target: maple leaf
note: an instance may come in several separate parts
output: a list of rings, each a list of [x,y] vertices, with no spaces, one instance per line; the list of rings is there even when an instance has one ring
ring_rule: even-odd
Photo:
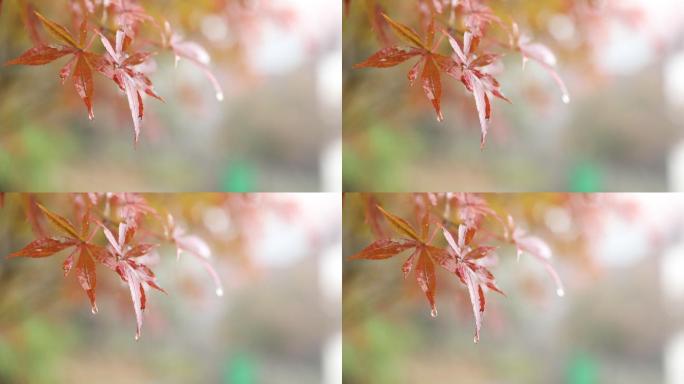
[[[484,292],[487,288],[503,294],[496,284],[494,276],[484,265],[479,264],[479,260],[486,258],[494,254],[496,247],[488,246],[481,246],[471,247],[471,243],[474,233],[474,229],[462,224],[458,228],[458,235],[456,241],[446,228],[442,227],[443,234],[453,253],[452,253],[454,268],[450,271],[457,275],[462,283],[467,287],[472,307],[475,323],[475,331],[474,342],[477,343],[480,337],[480,331],[485,310],[486,300]]]
[[[511,45],[522,54],[522,64],[524,69],[527,61],[531,59],[539,64],[548,72],[561,90],[562,97],[562,101],[567,104],[571,101],[568,90],[564,82],[555,69],[557,62],[556,55],[546,46],[539,43],[532,43],[529,36],[520,33],[518,25],[515,21],[512,25]]]
[[[40,20],[47,30],[61,44],[51,45],[41,43],[28,50],[18,57],[5,63],[5,65],[44,65],[69,54],[74,56],[62,67],[59,74],[63,84],[70,75],[76,92],[83,101],[88,112],[88,116],[91,121],[94,117],[92,102],[93,90],[92,67],[99,67],[100,55],[87,51],[93,40],[86,42],[88,22],[84,19],[80,26],[77,40],[66,28],[34,11],[35,16]]]
[[[423,215],[420,234],[406,221],[388,212],[378,205],[378,210],[383,214],[398,234],[405,237],[398,239],[392,239],[386,238],[377,240],[356,254],[351,256],[350,259],[363,259],[376,260],[390,258],[407,250],[413,250],[408,259],[404,262],[402,269],[405,279],[416,265],[414,273],[416,281],[426,297],[431,308],[432,317],[438,316],[435,302],[436,278],[434,266],[434,262],[448,269],[451,265],[451,257],[446,250],[433,246],[429,244],[434,236],[434,232],[429,236],[430,216],[428,211]]]
[[[125,50],[125,43],[126,35],[124,31],[120,29],[116,31],[114,47],[104,35],[97,31],[101,41],[107,51],[107,55],[103,59],[102,65],[98,68],[100,72],[115,82],[126,96],[131,113],[134,126],[135,142],[138,142],[141,129],[142,120],[144,115],[144,107],[141,92],[162,101],[164,100],[154,92],[151,80],[138,68],[154,54],[150,52],[137,52],[129,55]]]
[[[452,57],[457,65],[452,67],[447,70],[448,74],[460,80],[473,95],[478,113],[481,129],[481,148],[484,148],[488,131],[488,122],[491,116],[491,98],[494,96],[506,101],[510,102],[500,91],[498,81],[490,74],[483,69],[498,60],[498,56],[490,53],[485,53],[479,56],[475,52],[479,44],[480,39],[467,30],[464,34],[462,48],[457,40],[446,31],[443,31],[449,41],[451,46],[455,53]]]
[[[172,30],[169,22],[165,20],[164,27],[164,31],[162,35],[163,46],[172,50],[175,56],[175,61],[176,67],[181,57],[185,58],[196,65],[201,70],[211,83],[215,91],[215,95],[218,101],[222,101],[224,97],[223,91],[218,81],[209,69],[210,56],[204,48],[195,42],[184,40],[181,35]]]
[[[384,48],[372,55],[364,61],[355,65],[354,68],[363,68],[367,67],[384,68],[395,66],[419,55],[421,59],[411,68],[408,74],[409,84],[413,85],[414,81],[420,76],[424,93],[433,106],[436,113],[438,121],[442,121],[441,100],[442,90],[440,70],[445,70],[451,66],[449,58],[436,52],[441,40],[434,42],[435,28],[434,19],[429,24],[426,39],[421,39],[417,33],[411,28],[395,21],[385,14],[382,14],[386,21],[398,37],[408,44],[408,47],[392,46]]]
[[[160,291],[166,293],[156,282],[156,278],[151,269],[136,259],[147,255],[155,249],[159,245],[155,244],[139,244],[133,245],[133,238],[136,232],[135,227],[130,226],[123,222],[118,226],[118,237],[114,237],[112,233],[105,225],[101,224],[100,225],[111,247],[111,252],[116,258],[115,263],[109,267],[116,271],[122,280],[128,284],[136,318],[136,330],[135,339],[138,340],[141,335],[141,331],[143,320],[143,312],[146,307],[146,296],[145,289],[143,284]]]
[[[176,246],[177,256],[179,260],[182,253],[188,253],[196,258],[211,277],[215,285],[215,292],[217,296],[223,296],[224,292],[221,280],[218,274],[209,261],[211,254],[211,250],[207,243],[199,236],[186,234],[184,229],[176,225],[173,215],[167,214],[167,221],[165,227],[165,237]]]
[[[550,261],[552,257],[552,250],[545,241],[538,237],[530,235],[524,230],[516,226],[513,219],[509,214],[508,218],[507,237],[511,243],[516,246],[517,255],[518,261],[522,254],[526,253],[532,256],[542,264],[555,283],[557,295],[561,297],[565,295],[565,292],[562,281]]]
[[[90,242],[97,230],[90,232],[90,212],[86,211],[82,217],[80,231],[67,219],[50,211],[42,205],[36,204],[48,219],[66,237],[48,237],[35,240],[20,250],[9,255],[8,257],[23,257],[38,258],[47,257],[66,249],[73,248],[73,250],[64,261],[63,266],[65,278],[74,266],[74,258],[78,253],[78,260],[76,264],[76,276],[80,286],[88,296],[93,314],[97,313],[96,296],[95,290],[97,282],[95,260],[105,264],[111,263],[111,256],[106,249]]]

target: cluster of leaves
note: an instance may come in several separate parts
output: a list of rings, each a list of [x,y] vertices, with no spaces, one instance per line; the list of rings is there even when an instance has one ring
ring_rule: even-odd
[[[214,281],[217,295],[222,297],[223,291],[220,279],[208,260],[211,255],[210,247],[202,238],[185,232],[176,225],[172,214],[163,215],[150,205],[143,196],[135,194],[91,193],[72,195],[73,205],[73,216],[78,225],[74,225],[69,219],[45,207],[31,198],[27,212],[28,221],[32,224],[37,239],[7,257],[45,258],[69,249],[68,254],[62,265],[65,277],[75,268],[74,273],[79,284],[88,297],[93,315],[98,312],[96,300],[97,274],[98,263],[115,273],[129,288],[137,323],[135,338],[139,339],[147,300],[146,290],[150,288],[165,292],[158,284],[152,268],[160,259],[158,248],[161,243],[173,245],[177,251],[177,258],[183,253],[194,256],[207,270]],[[43,216],[54,226],[54,234],[47,234],[38,223]]]
[[[30,4],[26,5],[26,24],[34,46],[16,58],[9,61],[4,65],[46,65],[65,56],[70,58],[58,72],[63,84],[70,77],[77,94],[83,101],[90,119],[94,119],[93,102],[94,87],[93,72],[101,74],[114,83],[126,98],[133,122],[135,143],[139,140],[144,112],[143,99],[146,95],[164,101],[155,91],[149,75],[155,67],[153,57],[157,53],[152,49],[170,52],[175,56],[176,64],[181,57],[194,64],[204,73],[211,83],[220,102],[223,98],[223,90],[209,69],[210,57],[207,51],[197,43],[184,40],[182,36],[173,30],[170,23],[165,20],[159,20],[148,14],[138,0],[69,0],[64,4],[72,18],[71,24],[78,27],[72,31],[35,10]],[[47,42],[39,32],[40,25],[51,35],[51,40]],[[149,26],[147,34],[143,34],[143,25]]]
[[[543,264],[556,285],[556,294],[564,296],[564,289],[560,278],[550,262],[552,250],[541,238],[528,234],[523,228],[517,227],[511,215],[502,215],[489,206],[486,199],[476,194],[463,193],[412,194],[411,206],[415,212],[417,226],[381,207],[373,196],[367,199],[366,220],[378,239],[349,258],[354,259],[378,260],[391,258],[409,251],[409,256],[401,268],[405,278],[413,271],[417,283],[429,303],[432,317],[437,317],[435,297],[437,286],[435,264],[458,278],[468,291],[475,321],[475,332],[474,341],[478,343],[486,304],[486,292],[493,291],[504,294],[497,284],[490,267],[496,264],[498,246],[507,244],[515,247],[518,259],[523,254],[530,255]],[[382,230],[382,221],[388,222],[397,236],[390,236]]]
[[[362,62],[355,65],[354,68],[385,68],[397,66],[413,58],[420,58],[407,73],[410,86],[419,80],[425,95],[432,105],[439,121],[444,119],[441,107],[442,93],[442,74],[460,82],[473,97],[481,128],[481,148],[485,146],[492,109],[492,100],[497,98],[510,102],[504,95],[495,76],[502,70],[501,56],[506,52],[517,52],[522,56],[523,69],[527,61],[532,60],[548,71],[560,88],[563,102],[569,103],[570,99],[566,86],[556,71],[556,56],[545,45],[534,43],[528,35],[521,33],[517,24],[513,22],[509,25],[503,22],[483,0],[412,0],[425,31],[423,37],[411,27],[391,18],[375,0],[367,0],[372,6],[368,7],[375,32],[384,47]],[[399,44],[395,43],[385,31],[389,28],[399,40]],[[445,39],[451,48],[449,53],[442,48]],[[349,6],[351,0],[346,0],[344,5]]]

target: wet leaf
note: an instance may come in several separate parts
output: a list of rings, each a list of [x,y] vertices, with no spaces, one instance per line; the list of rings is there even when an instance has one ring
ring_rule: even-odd
[[[115,82],[124,93],[126,97],[134,126],[134,140],[136,144],[139,140],[144,114],[144,107],[142,98],[142,94],[146,94],[159,100],[164,101],[161,97],[155,93],[150,79],[138,67],[153,54],[137,52],[131,55],[125,52],[125,43],[127,36],[123,30],[117,30],[115,36],[114,45],[112,45],[108,38],[98,31],[101,41],[107,52],[98,68],[100,72]]]
[[[60,46],[41,45],[41,46],[33,47],[15,59],[6,62],[5,65],[44,65],[73,52],[71,49]]]
[[[72,248],[72,251],[64,261],[63,268],[65,276],[73,269],[75,254],[80,255],[76,264],[76,278],[89,299],[93,313],[97,313],[96,296],[96,269],[94,261],[96,260],[106,265],[111,265],[111,256],[103,247],[89,242],[96,232],[88,234],[90,211],[85,212],[81,218],[81,231],[77,230],[68,219],[53,212],[37,202],[35,205],[43,212],[53,226],[69,237],[48,237],[35,240],[22,249],[9,255],[8,257],[23,257],[38,258],[51,256],[63,250]]]
[[[84,19],[79,28],[79,41],[64,27],[35,11],[36,16],[50,33],[61,45],[46,45],[41,43],[25,52],[17,58],[6,62],[5,65],[45,65],[66,55],[72,55],[71,59],[61,69],[59,74],[63,83],[71,74],[74,88],[86,107],[89,119],[94,119],[92,102],[93,90],[92,67],[98,65],[100,59],[99,55],[87,51],[89,44],[86,44],[88,22]]]
[[[421,241],[420,237],[410,224],[403,219],[396,216],[388,212],[381,207],[377,206],[378,210],[384,215],[396,231],[401,234],[405,235],[417,241]]]
[[[32,242],[25,247],[18,251],[10,254],[8,258],[21,257],[25,257],[38,258],[50,256],[58,252],[75,245],[76,243],[73,239],[65,238],[42,238],[44,239],[39,239]]]
[[[503,100],[510,102],[500,91],[498,81],[491,75],[486,72],[486,67],[490,65],[499,58],[495,55],[485,53],[485,54],[477,56],[476,49],[479,44],[479,38],[468,31],[464,33],[462,43],[459,43],[452,35],[443,30],[455,54],[453,57],[458,66],[450,68],[447,72],[449,75],[460,80],[468,91],[472,92],[479,118],[481,130],[481,148],[484,148],[489,127],[488,123],[491,116],[491,98],[497,97]]]
[[[437,116],[438,121],[443,121],[443,116],[441,110],[441,98],[442,92],[440,71],[446,71],[452,66],[450,58],[437,53],[439,42],[434,42],[435,25],[434,20],[430,23],[426,32],[426,36],[423,40],[413,29],[392,19],[383,13],[384,18],[396,35],[409,45],[406,47],[393,46],[384,48],[374,54],[364,61],[355,65],[354,68],[364,68],[368,67],[383,68],[393,67],[415,56],[420,56],[420,60],[410,69],[408,76],[410,85],[412,85],[420,70],[422,87],[426,97],[431,103]]]
[[[67,29],[55,22],[43,16],[43,15],[36,11],[35,14],[40,20],[46,28],[49,33],[56,39],[64,44],[78,49],[82,48]]]
[[[376,241],[358,253],[350,257],[350,259],[368,259],[373,260],[390,258],[410,248],[415,248],[416,244],[415,242],[407,241],[399,241],[388,239],[381,239]]]
[[[434,267],[433,263],[428,253],[425,249],[422,249],[415,268],[415,275],[417,283],[425,295],[431,307],[431,313],[433,317],[437,314],[435,301],[436,279]]]

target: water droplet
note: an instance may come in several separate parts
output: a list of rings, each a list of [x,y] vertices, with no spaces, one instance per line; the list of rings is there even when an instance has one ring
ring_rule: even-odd
[[[93,306],[92,308],[91,306],[91,310],[92,314],[96,314],[98,313],[98,309],[97,306]]]
[[[473,340],[476,345],[479,341],[477,337],[478,336],[474,336]]]
[[[216,95],[216,97],[218,101],[222,101],[224,100],[224,96],[222,92],[217,92]]]
[[[437,310],[433,308],[431,311],[431,316],[434,318],[438,316],[438,314]]]
[[[140,335],[138,334],[136,334],[134,338],[135,338],[135,341],[138,341],[140,339]]]
[[[564,290],[562,288],[558,288],[556,292],[559,297],[563,297],[565,294]]]
[[[565,93],[562,97],[562,101],[566,104],[569,104],[570,102],[570,96],[566,94]]]
[[[220,297],[222,297],[224,294],[224,292],[222,288],[217,288],[216,291],[216,295]]]

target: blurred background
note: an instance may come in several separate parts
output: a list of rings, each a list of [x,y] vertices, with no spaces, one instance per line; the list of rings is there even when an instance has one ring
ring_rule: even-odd
[[[211,261],[223,281],[224,296],[215,296],[213,283],[201,264],[185,253],[177,261],[173,246],[161,245],[159,263],[153,266],[159,284],[168,294],[150,291],[140,341],[134,341],[135,319],[128,288],[114,273],[99,265],[97,296],[99,312],[93,315],[86,297],[73,275],[64,278],[61,266],[67,252],[43,259],[6,259],[5,255],[20,249],[34,239],[24,211],[27,196],[8,194],[0,213],[0,383],[148,383],[153,382],[176,383],[201,382],[240,384],[265,383],[341,383],[341,343],[340,328],[341,288],[340,197],[334,194],[266,195],[177,194],[145,196],[153,209],[167,209],[190,234],[199,236],[208,243],[213,253]],[[53,211],[69,217],[70,196],[40,194],[33,197]],[[56,234],[55,229],[44,222],[49,234]]]
[[[485,1],[506,24],[516,20],[523,32],[549,47],[558,57],[558,72],[569,88],[571,103],[562,103],[559,89],[543,68],[531,61],[522,71],[520,54],[506,51],[503,73],[497,76],[503,92],[513,103],[495,100],[487,144],[482,152],[479,147],[480,129],[472,97],[456,79],[443,77],[443,124],[436,121],[434,112],[419,86],[409,88],[406,76],[413,62],[386,69],[352,69],[353,65],[362,61],[382,47],[371,27],[367,8],[377,3],[395,20],[409,25],[420,31],[415,0],[403,3],[380,0],[352,1],[349,13],[343,20],[343,95],[344,189],[351,191],[503,191],[659,191],[683,189],[684,43],[684,3],[676,0],[544,0]],[[448,53],[448,44],[443,43],[442,50]],[[389,29],[386,33],[396,42]]]
[[[345,383],[413,383],[417,382],[518,383],[561,383],[580,384],[603,383],[684,383],[684,225],[684,194],[500,194],[484,196],[499,213],[509,212],[519,225],[547,241],[554,251],[552,263],[560,275],[566,288],[564,297],[557,297],[553,283],[540,264],[525,255],[517,262],[513,245],[499,248],[499,263],[491,269],[507,297],[489,293],[479,344],[473,344],[474,321],[467,291],[463,285],[443,270],[437,270],[437,302],[439,317],[432,318],[423,294],[412,276],[404,281],[400,267],[409,254],[378,261],[344,261],[343,296],[343,370]],[[347,194],[343,211],[343,253],[346,258],[374,241],[370,230],[364,222],[365,196]],[[406,195],[379,194],[374,196],[383,207],[404,218],[412,218],[411,198]]]
[[[99,74],[94,75],[94,121],[89,121],[84,107],[70,82],[61,86],[58,74],[66,58],[41,66],[11,66],[0,69],[0,190],[29,191],[274,191],[340,190],[341,64],[341,2],[332,0],[192,1],[139,1],[154,18],[167,18],[176,32],[206,48],[212,56],[211,69],[223,88],[225,99],[218,103],[211,85],[200,70],[187,60],[181,60],[175,69],[173,55],[164,51],[155,57],[157,69],[151,76],[156,92],[166,100],[165,104],[150,98],[145,99],[145,115],[140,143],[134,149],[132,121],[125,98],[112,82]],[[69,27],[69,1],[45,1],[12,0],[4,2],[0,19],[0,63],[15,58],[32,46],[21,15],[25,5],[31,4],[44,15]],[[148,23],[144,29],[149,39],[158,37]],[[46,41],[54,42],[41,28]]]

